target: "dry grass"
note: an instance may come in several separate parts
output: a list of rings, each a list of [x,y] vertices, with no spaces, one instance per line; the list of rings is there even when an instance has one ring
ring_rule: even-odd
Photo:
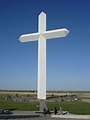
[[[6,92],[1,91],[0,94],[1,95],[8,95],[6,94],[13,95],[17,95],[15,94],[24,95],[29,95],[27,94],[32,95],[36,95],[36,93],[30,92],[17,92],[19,91],[15,92],[10,92],[6,91],[8,92],[4,91]]]
[[[84,100],[89,99],[90,99],[90,93],[86,92],[85,93],[81,92],[47,92],[47,96],[52,96],[52,95],[56,96],[69,95],[75,95],[79,98],[82,99],[86,99]],[[33,96],[37,96],[37,93],[35,92],[29,92],[25,91],[27,92],[19,91],[21,92],[17,91],[13,91],[15,92],[9,91],[0,91],[0,96],[8,96],[6,95],[16,96],[17,93],[19,96],[25,96],[29,95]]]

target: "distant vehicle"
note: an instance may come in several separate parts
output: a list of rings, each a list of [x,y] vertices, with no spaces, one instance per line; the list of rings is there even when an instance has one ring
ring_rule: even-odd
[[[13,114],[13,112],[11,111],[18,109],[16,108],[11,108],[13,109],[8,109],[0,110],[0,114]]]

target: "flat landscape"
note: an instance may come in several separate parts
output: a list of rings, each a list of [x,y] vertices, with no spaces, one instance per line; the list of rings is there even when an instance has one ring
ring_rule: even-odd
[[[57,91],[59,92],[53,91],[54,92],[49,91],[51,92],[47,92],[47,99],[45,101],[49,109],[52,110],[55,108],[53,107],[57,107],[58,111],[62,106],[62,110],[67,111],[70,113],[77,114],[83,114],[83,115],[85,114],[90,115],[90,92],[80,92],[82,91],[74,92],[73,91],[67,92],[61,92]],[[17,108],[17,111],[34,111],[38,110],[38,108],[40,100],[37,100],[37,96],[36,92],[32,91],[0,91],[0,109],[6,109]]]

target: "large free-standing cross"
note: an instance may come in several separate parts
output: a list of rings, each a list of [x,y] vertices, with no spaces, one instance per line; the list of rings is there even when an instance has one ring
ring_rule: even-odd
[[[35,41],[38,40],[38,93],[37,98],[40,99],[46,99],[46,39],[56,38],[61,37],[65,37],[69,32],[66,28],[54,30],[48,31],[46,31],[46,14],[43,12],[41,12],[39,16],[39,20],[38,25],[39,23],[38,28],[39,26],[38,31],[38,33],[29,34],[21,35],[19,39],[21,42]]]

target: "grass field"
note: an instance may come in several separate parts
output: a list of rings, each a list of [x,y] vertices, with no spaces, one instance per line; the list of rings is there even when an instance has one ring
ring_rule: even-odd
[[[5,100],[1,98],[8,96],[6,95],[8,94],[12,96],[15,96],[17,94],[20,96],[27,96],[27,94],[32,95],[30,96],[35,96],[36,98],[36,93],[24,92],[0,92],[0,109],[6,109],[15,108],[19,108],[16,110],[29,111],[34,111],[38,110],[37,106],[39,105],[39,102],[25,102],[21,101],[23,102],[17,101],[15,101]],[[84,102],[77,102],[79,101],[75,102],[76,101],[72,102],[48,102],[46,103],[49,109],[52,110],[55,108],[53,107],[57,107],[58,111],[61,106],[62,108],[62,109],[71,113],[76,114],[86,114],[90,115],[90,103]],[[90,93],[86,94],[80,94],[82,93],[78,94],[80,93],[77,94],[80,99],[81,98],[90,99]],[[64,94],[62,93],[54,93],[55,96]],[[46,94],[49,96],[53,94],[51,93]],[[65,92],[64,95],[66,94]],[[75,94],[76,96],[76,93],[74,93]],[[72,92],[71,94],[73,94]]]
[[[17,110],[24,111],[34,111],[39,109],[37,107],[38,103],[39,102],[22,102],[16,101],[4,100],[0,100],[0,109],[6,109],[17,108]]]
[[[90,115],[90,103],[80,102],[46,102],[47,105],[50,110],[53,110],[55,106],[56,108],[57,106],[58,111],[61,106],[62,108],[62,109],[71,113],[76,114],[86,114]],[[0,109],[6,109],[15,108],[19,108],[16,110],[29,111],[34,111],[38,110],[37,105],[40,103],[38,102],[22,102],[12,101],[0,100]]]
[[[63,110],[66,111],[67,111],[74,114],[86,114],[90,115],[90,103],[80,102],[55,102],[53,103],[47,103],[47,107],[48,106],[50,110],[54,110],[52,109],[56,106],[58,110],[59,110],[61,106]]]

